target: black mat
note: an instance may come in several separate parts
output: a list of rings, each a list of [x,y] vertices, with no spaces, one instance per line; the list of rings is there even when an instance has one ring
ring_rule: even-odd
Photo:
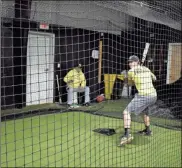
[[[102,134],[109,136],[114,135],[112,134],[116,134],[115,130],[110,128],[100,128],[93,130],[94,132]]]

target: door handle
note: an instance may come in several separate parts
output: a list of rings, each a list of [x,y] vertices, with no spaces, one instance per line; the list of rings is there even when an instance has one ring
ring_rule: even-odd
[[[43,71],[47,71],[46,72],[50,70],[47,68]]]

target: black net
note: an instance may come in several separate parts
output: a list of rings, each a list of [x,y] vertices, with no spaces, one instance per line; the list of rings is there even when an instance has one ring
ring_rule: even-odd
[[[15,0],[13,1],[0,1],[1,25],[1,106],[1,167],[114,167],[181,167],[181,146],[182,92],[182,70],[181,1],[49,1]],[[125,111],[129,112],[128,104],[141,92],[135,79],[135,85],[130,85],[129,77],[130,69],[128,60],[131,55],[137,55],[143,67],[147,67],[157,78],[152,84],[157,92],[157,101],[143,109],[140,115],[135,115],[140,109],[131,112],[131,128],[126,130]],[[141,135],[137,132],[147,128],[143,123],[143,112],[149,111],[151,135],[145,132]],[[147,87],[144,91],[150,90],[149,85],[144,77],[140,77],[141,83]],[[148,102],[136,97],[141,100],[135,105]],[[123,134],[128,136],[126,140],[122,139]],[[123,141],[127,142],[120,146]]]

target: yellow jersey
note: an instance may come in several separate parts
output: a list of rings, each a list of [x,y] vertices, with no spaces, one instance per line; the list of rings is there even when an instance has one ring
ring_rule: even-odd
[[[68,85],[68,87],[75,88],[83,87],[83,89],[86,85],[86,81],[85,76],[82,71],[79,72],[75,69],[71,69],[73,70],[70,70],[64,78],[64,83],[65,81]],[[67,83],[70,81],[72,81],[71,83]]]
[[[138,65],[139,66],[137,66],[133,68],[128,71],[128,80],[129,82],[133,81],[134,82],[136,87],[138,91],[138,94],[144,96],[150,95],[153,96],[157,96],[156,90],[153,85],[152,80],[156,81],[156,77],[147,67]]]

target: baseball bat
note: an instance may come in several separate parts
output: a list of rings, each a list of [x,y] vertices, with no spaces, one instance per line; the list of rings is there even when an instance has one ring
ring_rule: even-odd
[[[143,52],[143,56],[141,61],[141,65],[143,65],[146,59],[146,58],[150,44],[151,43],[146,43],[145,46],[145,48]]]
[[[56,75],[57,84],[58,88],[59,99],[59,103],[62,104],[62,101],[60,92],[60,88],[59,84],[58,75]]]

